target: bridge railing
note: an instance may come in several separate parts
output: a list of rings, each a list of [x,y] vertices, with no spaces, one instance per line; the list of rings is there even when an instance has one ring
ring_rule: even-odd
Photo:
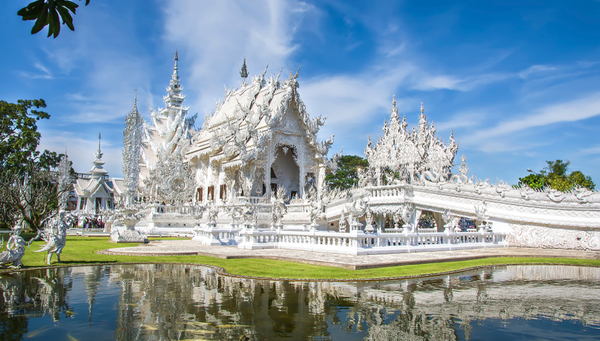
[[[380,186],[366,187],[365,190],[370,193],[371,198],[386,197],[394,197],[404,195],[404,185],[391,185],[389,186]]]
[[[203,245],[237,245],[240,240],[240,236],[239,232],[241,228],[237,226],[231,226],[228,228],[220,228],[209,226],[203,227],[197,227],[193,230],[194,232],[194,236],[191,240],[202,242]]]
[[[192,206],[188,206],[184,205],[180,206],[162,205],[153,205],[155,206],[151,206],[152,213],[155,214],[172,214],[187,215],[191,215],[195,213],[196,208]]]
[[[345,233],[322,231],[300,231],[243,229],[240,233],[242,241],[237,247],[249,249],[263,249],[274,248],[352,254],[377,254],[428,251],[436,251],[478,248],[501,247],[506,246],[505,234],[489,232],[427,233],[365,233],[361,231],[353,231],[349,233]]]

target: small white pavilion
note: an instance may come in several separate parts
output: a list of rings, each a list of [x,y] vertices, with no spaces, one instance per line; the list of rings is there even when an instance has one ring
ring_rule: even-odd
[[[90,214],[98,214],[100,211],[114,208],[115,201],[118,201],[122,194],[123,179],[110,179],[107,171],[102,167],[105,163],[102,159],[103,154],[100,147],[101,136],[99,133],[98,147],[95,155],[95,159],[92,163],[93,167],[89,172],[78,174],[78,178],[74,185],[75,193],[77,197],[76,206],[76,210]]]

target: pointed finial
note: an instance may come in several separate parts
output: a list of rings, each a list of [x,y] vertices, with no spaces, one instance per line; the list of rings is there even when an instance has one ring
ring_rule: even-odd
[[[248,76],[248,72],[246,63],[246,59],[244,57],[243,65],[241,69],[240,74],[241,78],[243,78],[245,82]]]
[[[101,159],[103,154],[101,152],[101,134],[99,131],[98,140],[98,145],[96,155],[96,159]]]
[[[391,115],[390,120],[397,120],[399,116],[398,115],[398,110],[396,104],[397,104],[395,94],[393,96],[393,106],[391,110]]]
[[[180,88],[178,72],[178,51],[176,50],[174,58],[174,68],[172,76],[172,79],[170,83],[170,88],[173,89],[178,89]]]
[[[421,114],[424,114],[424,109],[423,102],[421,102]]]
[[[134,99],[133,112],[137,112],[138,111],[137,106],[137,89],[135,89]]]

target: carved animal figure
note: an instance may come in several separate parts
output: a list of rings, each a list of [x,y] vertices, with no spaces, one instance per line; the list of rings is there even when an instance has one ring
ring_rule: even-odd
[[[13,264],[9,267],[16,267],[20,268],[23,264],[22,264],[21,260],[24,255],[25,251],[25,243],[24,239],[20,235],[20,229],[15,229],[15,230],[7,242],[6,246],[7,250],[1,253],[0,254],[0,264],[3,265],[11,263]],[[0,242],[0,247],[2,246],[3,242],[4,241]]]
[[[42,225],[46,224],[44,230],[39,230],[38,234],[34,238],[30,240],[29,244],[35,240],[40,238],[46,242],[40,249],[33,252],[47,252],[47,265],[51,265],[51,259],[53,252],[57,257],[57,261],[61,263],[60,256],[66,243],[66,230],[70,224],[75,218],[65,211],[60,211],[54,213],[42,221]]]

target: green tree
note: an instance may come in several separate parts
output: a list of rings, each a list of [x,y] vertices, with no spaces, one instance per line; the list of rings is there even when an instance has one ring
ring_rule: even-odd
[[[587,188],[591,190],[595,189],[595,184],[590,176],[586,176],[580,171],[573,171],[569,176],[569,180],[576,185]]]
[[[365,168],[369,166],[369,164],[367,160],[359,156],[349,155],[343,155],[338,162],[338,168],[336,172],[328,174],[326,177],[326,182],[331,189],[337,188],[342,189],[350,188],[354,186],[358,183],[358,168]]]
[[[42,119],[48,119],[51,115],[38,109],[46,107],[46,103],[42,99],[38,100],[20,100],[15,104],[0,100],[0,227],[13,227],[18,219],[23,219],[32,229],[37,229],[40,223],[51,211],[57,207],[59,196],[71,188],[59,188],[56,179],[56,168],[62,155],[46,150],[41,153],[37,150],[41,136],[37,129],[37,120]]]
[[[519,185],[525,184],[534,189],[540,189],[547,186],[557,190],[565,192],[570,190],[577,186],[587,188],[592,190],[596,187],[590,176],[586,176],[580,171],[575,171],[569,174],[568,173],[569,161],[563,162],[565,161],[559,159],[555,161],[547,161],[547,166],[538,173],[529,174],[529,175],[523,178],[519,178]]]
[[[69,0],[36,0],[31,3],[17,12],[17,15],[21,16],[24,21],[35,20],[31,33],[35,34],[42,30],[46,26],[48,26],[48,37],[53,35],[55,39],[59,34],[61,26],[60,19],[63,20],[62,25],[66,24],[68,28],[74,31],[73,19],[70,13],[76,14],[76,10],[79,6],[79,5]],[[89,4],[90,0],[85,0],[85,7]]]
[[[51,116],[44,111],[36,110],[47,106],[43,99],[37,100],[18,100],[17,104],[9,103],[0,99],[0,171],[4,172],[8,171],[12,171],[20,172],[28,161],[39,157],[39,152],[36,151],[41,135],[37,130],[37,121],[41,119],[47,119]]]
[[[519,178],[519,185],[526,184],[531,188],[534,189],[541,189],[548,185],[548,182],[546,176],[541,174],[530,174],[523,178]]]

